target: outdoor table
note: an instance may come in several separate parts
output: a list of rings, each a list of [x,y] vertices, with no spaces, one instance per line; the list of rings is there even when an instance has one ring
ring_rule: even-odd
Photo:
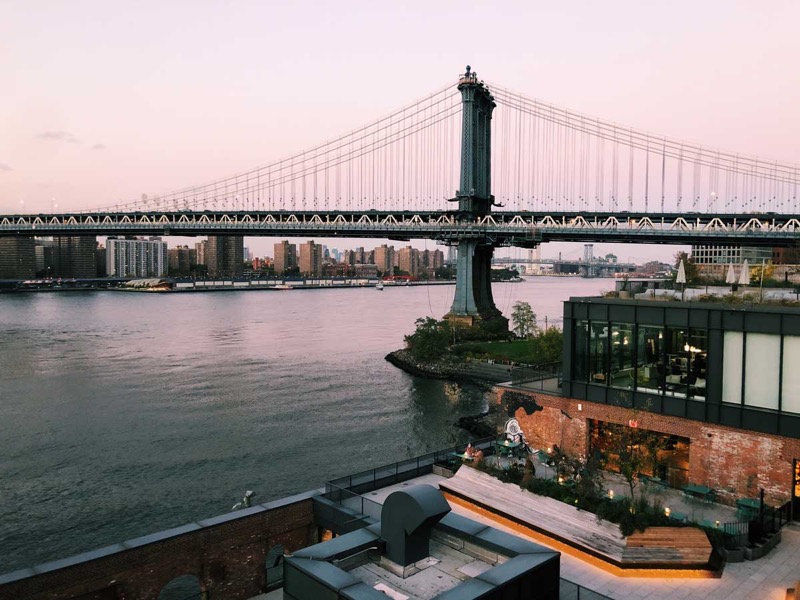
[[[451,452],[451,456],[467,461],[472,461],[474,460],[474,456],[470,456],[465,454],[461,454],[456,452]]]
[[[688,516],[684,513],[677,511],[671,511],[669,518],[671,520],[684,523],[688,522]]]
[[[513,454],[515,450],[521,446],[521,442],[510,442],[506,439],[505,441],[496,443],[499,450],[505,450],[509,456]]]
[[[698,484],[689,484],[683,487],[683,490],[687,495],[701,498],[708,503],[712,500],[714,494],[714,490],[704,485]]]

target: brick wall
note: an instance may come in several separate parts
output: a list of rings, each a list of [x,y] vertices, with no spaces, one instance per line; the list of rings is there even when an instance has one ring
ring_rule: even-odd
[[[176,577],[194,574],[211,597],[220,599],[241,600],[255,596],[265,590],[265,563],[267,552],[278,543],[290,551],[310,545],[317,540],[311,495],[305,495],[294,501],[269,503],[160,534],[126,542],[96,558],[91,556],[104,552],[87,553],[85,560],[66,560],[73,564],[39,573],[46,564],[30,570],[29,576],[0,585],[0,600],[65,600],[69,598],[136,600],[155,600],[163,587]]]
[[[767,504],[780,505],[788,500],[791,492],[792,460],[800,457],[800,440],[740,430],[724,426],[562,397],[532,392],[525,392],[543,409],[529,414],[520,407],[515,414],[531,447],[538,449],[551,447],[556,444],[572,455],[586,454],[588,445],[588,419],[627,425],[630,419],[636,419],[640,428],[688,438],[690,442],[689,482],[702,483],[718,491],[720,500],[732,505],[737,497],[757,496],[759,488],[764,488]],[[510,390],[499,388],[498,399],[502,402],[502,395]],[[562,409],[570,416],[571,420],[562,414]],[[513,393],[522,393],[517,388]]]

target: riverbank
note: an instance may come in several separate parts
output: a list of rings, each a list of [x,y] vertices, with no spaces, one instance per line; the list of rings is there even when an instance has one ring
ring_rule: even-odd
[[[384,359],[399,369],[418,377],[433,379],[447,380],[459,383],[469,383],[483,389],[484,393],[496,396],[493,390],[497,379],[493,380],[484,372],[476,368],[477,364],[448,357],[442,360],[426,362],[418,361],[406,350],[398,350],[388,354]],[[468,432],[476,438],[495,436],[501,428],[504,417],[501,413],[500,406],[495,402],[490,401],[488,410],[478,414],[459,417],[453,425]]]

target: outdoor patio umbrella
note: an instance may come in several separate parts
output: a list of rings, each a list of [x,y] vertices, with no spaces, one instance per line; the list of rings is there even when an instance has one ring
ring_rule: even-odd
[[[743,265],[741,273],[739,279],[739,285],[750,285],[749,266],[747,259],[745,259]]]
[[[676,278],[676,284],[683,284],[682,288],[682,301],[684,298],[686,281],[686,277],[684,261],[681,260]]]
[[[731,285],[731,291],[734,291],[734,287],[737,282],[733,266],[731,262],[728,269],[726,279],[727,284]]]

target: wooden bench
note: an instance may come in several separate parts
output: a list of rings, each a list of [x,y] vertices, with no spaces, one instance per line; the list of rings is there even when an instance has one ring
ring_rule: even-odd
[[[710,558],[712,547],[706,534],[701,529],[690,527],[681,528],[667,527],[651,527],[642,532],[635,532],[627,538],[626,550],[623,554],[624,560],[634,560],[640,564],[663,564],[667,563],[673,566],[678,565],[683,568],[702,567],[706,566]]]

